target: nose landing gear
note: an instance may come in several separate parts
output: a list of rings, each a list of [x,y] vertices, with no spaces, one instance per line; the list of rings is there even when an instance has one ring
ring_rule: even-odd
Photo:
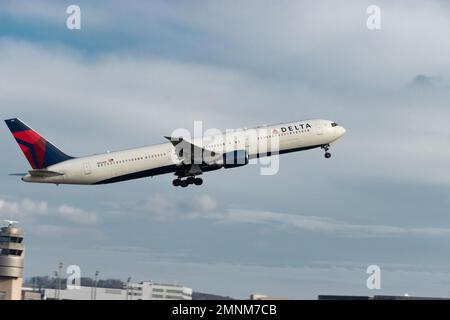
[[[203,184],[203,180],[201,178],[189,177],[188,178],[183,180],[180,178],[174,179],[172,182],[173,186],[178,187],[176,186],[180,186],[184,188],[190,185],[194,184],[198,186]]]
[[[327,159],[331,157],[331,153],[328,152],[328,151],[330,147],[329,145],[325,145],[321,147],[321,148],[325,150],[325,154],[324,155],[326,159],[327,157]]]

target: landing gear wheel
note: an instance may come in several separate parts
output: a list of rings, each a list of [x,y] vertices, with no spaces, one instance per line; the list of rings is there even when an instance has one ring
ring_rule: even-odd
[[[325,158],[327,158],[327,159],[331,157],[331,155],[328,151],[330,147],[328,144],[326,145],[321,146],[322,150],[323,148],[325,152]]]
[[[173,186],[175,186],[176,187],[181,185],[181,180],[179,179],[174,179],[172,182]]]
[[[182,180],[180,185],[184,188],[188,186],[189,184],[187,180]]]
[[[202,185],[203,181],[201,178],[195,178],[195,182],[194,180],[195,185],[200,186],[198,185]]]
[[[188,184],[194,184],[195,180],[195,178],[193,177],[188,177],[186,180]]]

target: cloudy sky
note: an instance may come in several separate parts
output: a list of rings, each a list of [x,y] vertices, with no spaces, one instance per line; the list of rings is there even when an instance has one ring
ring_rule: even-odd
[[[90,276],[97,270],[106,278],[178,282],[200,291],[245,298],[252,292],[292,298],[314,298],[319,294],[403,294],[450,297],[450,169],[450,40],[450,4],[446,1],[344,1],[245,1],[1,1],[0,6],[0,109],[2,118],[19,117],[70,155],[77,156],[164,142],[163,136],[178,128],[193,129],[194,120],[202,120],[205,128],[232,128],[318,117],[335,120],[347,129],[347,135],[332,148],[333,157],[327,161],[320,150],[281,156],[279,174],[261,177],[258,165],[206,174],[203,187],[172,188],[170,175],[100,186],[59,186],[26,184],[7,173],[26,171],[29,166],[4,124],[0,129],[0,219],[19,219],[27,237],[26,275],[51,275],[60,261],[81,266],[82,276]],[[366,268],[374,263],[382,269],[381,291],[366,289]],[[66,6],[75,3],[81,7],[81,30],[66,29]],[[367,30],[367,6],[374,4],[381,8],[381,31]]]

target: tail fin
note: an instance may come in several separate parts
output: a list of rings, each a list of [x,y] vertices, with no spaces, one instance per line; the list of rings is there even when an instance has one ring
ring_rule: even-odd
[[[29,127],[18,118],[5,120],[6,123],[27,159],[33,169],[42,169],[57,163],[68,160],[73,158],[64,153],[55,146],[49,142],[35,131]]]

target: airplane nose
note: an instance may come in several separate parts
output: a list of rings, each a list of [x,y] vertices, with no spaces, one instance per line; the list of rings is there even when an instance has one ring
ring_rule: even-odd
[[[340,126],[339,127],[339,136],[343,136],[346,132],[346,129],[344,127]]]

